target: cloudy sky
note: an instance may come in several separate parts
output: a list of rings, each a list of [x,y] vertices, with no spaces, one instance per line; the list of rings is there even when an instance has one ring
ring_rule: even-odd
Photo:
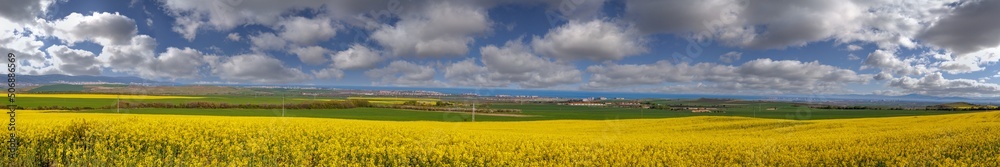
[[[710,0],[686,1],[636,0],[612,1],[590,0],[399,0],[331,1],[309,0],[201,0],[99,1],[3,0],[0,9],[0,51],[17,54],[20,74],[47,74],[129,76],[182,83],[415,86],[420,87],[486,87],[495,88],[729,94],[868,94],[891,95],[918,94],[937,96],[1000,97],[1000,0],[817,0]]]

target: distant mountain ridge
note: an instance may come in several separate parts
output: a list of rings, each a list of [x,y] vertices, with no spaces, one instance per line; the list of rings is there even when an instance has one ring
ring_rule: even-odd
[[[128,76],[117,77],[107,76],[89,76],[85,75],[77,76],[73,76],[58,74],[51,74],[47,75],[16,75],[16,82],[20,83],[43,84],[65,83],[80,82],[96,82],[119,83],[140,83],[156,85],[165,84],[173,84],[169,82],[165,82],[149,80],[136,77]]]

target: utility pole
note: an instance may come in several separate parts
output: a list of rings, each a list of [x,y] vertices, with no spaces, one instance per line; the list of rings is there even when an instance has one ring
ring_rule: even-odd
[[[286,116],[285,115],[285,97],[283,94],[282,99],[282,117]]]
[[[472,118],[472,122],[475,122],[475,117],[476,107],[476,103],[475,99],[473,103]]]
[[[117,97],[116,108],[116,113],[120,113],[120,93]]]

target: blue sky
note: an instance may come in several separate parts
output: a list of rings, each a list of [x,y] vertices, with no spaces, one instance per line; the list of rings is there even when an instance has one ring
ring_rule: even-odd
[[[996,10],[1000,3],[994,0],[905,2],[849,1],[798,2],[723,0],[698,1],[502,0],[459,1],[435,0],[320,1],[302,0],[286,1],[242,0],[203,1],[187,0],[138,1],[113,3],[106,1],[17,1],[6,3],[25,7],[2,11],[4,51],[20,54],[21,71],[28,74],[131,76],[181,83],[331,85],[366,85],[444,87],[498,87],[502,88],[730,94],[856,94],[994,97],[1000,95],[1000,67],[1000,24],[989,19],[1000,15]]]

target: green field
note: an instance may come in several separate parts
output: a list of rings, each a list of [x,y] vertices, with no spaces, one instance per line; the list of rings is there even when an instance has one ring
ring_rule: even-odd
[[[28,91],[28,92],[37,93],[46,92],[44,93],[59,92],[80,92],[86,89],[83,85],[56,84],[53,85],[47,85],[34,88]]]
[[[613,108],[551,105],[520,105],[513,104],[509,105],[493,105],[494,108],[510,108],[523,110],[522,117],[502,116],[496,116],[477,114],[476,121],[526,121],[549,120],[600,120],[665,118],[699,116],[735,116],[765,118],[807,120],[881,117],[935,115],[966,112],[940,111],[893,110],[827,110],[819,109],[785,110],[762,112],[755,112],[749,109],[743,110],[731,110],[724,113],[696,113],[677,111],[642,109]],[[371,120],[410,121],[471,121],[471,113],[438,112],[375,108],[354,108],[351,109],[286,110],[285,116],[290,117],[333,118]],[[229,116],[250,116],[273,117],[281,116],[281,110],[275,109],[122,109],[120,113],[129,114],[198,115]],[[109,110],[71,111],[66,112],[103,113],[116,113],[114,109]]]
[[[122,101],[139,102],[155,102],[176,103],[199,102],[211,102],[237,104],[281,104],[284,98],[285,103],[298,103],[304,101],[310,101],[314,98],[311,96],[289,96],[285,97],[275,96],[243,96],[221,95],[219,96],[198,96],[206,98],[192,99],[133,99],[123,98]],[[70,107],[94,107],[113,106],[118,99],[95,99],[73,98],[47,98],[25,97],[17,97],[17,103],[19,106],[29,108],[43,106],[52,106],[54,105]],[[318,98],[315,100],[335,100],[328,98]]]
[[[735,116],[780,119],[807,120],[882,117],[933,115],[971,112],[966,111],[902,110],[849,110],[817,109],[780,102],[757,102],[743,101],[714,103],[701,101],[655,101],[655,103],[667,103],[709,105],[727,105],[727,108],[722,108],[720,113],[694,113],[684,110],[671,110],[601,107],[572,106],[549,104],[500,104],[482,105],[481,108],[511,109],[523,110],[516,116],[495,116],[480,114],[476,115],[476,121],[525,121],[548,120],[598,120],[666,118],[696,116]],[[291,110],[286,111],[285,116],[296,117],[335,118],[373,120],[413,121],[471,121],[471,113],[451,113],[378,108],[354,108],[352,109]],[[206,115],[227,116],[281,116],[280,110],[264,109],[123,109],[123,113],[132,114]],[[283,98],[276,96],[202,96],[202,99],[122,99],[123,101],[181,103],[200,101],[236,104],[281,104]],[[18,98],[18,105],[27,108],[42,106],[92,107],[114,106],[116,99],[39,98],[25,98]],[[290,96],[284,98],[285,103],[296,103],[313,100],[312,96]],[[430,101],[438,99],[410,98],[359,98],[369,100],[387,100],[392,101],[413,100]],[[73,112],[106,113],[117,112],[113,110],[71,111]],[[332,98],[318,98],[314,100],[344,100]],[[766,110],[766,108],[775,108],[775,110]]]

